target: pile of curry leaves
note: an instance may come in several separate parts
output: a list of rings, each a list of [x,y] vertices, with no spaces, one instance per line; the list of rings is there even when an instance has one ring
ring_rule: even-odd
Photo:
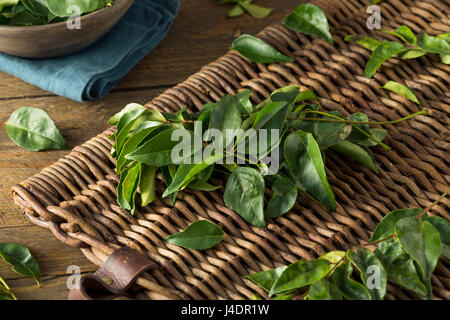
[[[184,108],[176,113],[164,113],[135,104],[131,104],[110,119],[110,125],[116,125],[117,131],[111,136],[115,141],[111,154],[117,159],[116,170],[120,177],[117,189],[117,199],[120,206],[134,213],[137,195],[140,194],[140,204],[144,206],[155,200],[155,181],[157,173],[161,172],[166,188],[163,197],[169,197],[174,203],[178,192],[186,188],[205,191],[211,191],[221,187],[210,184],[210,179],[215,173],[228,175],[224,196],[225,204],[249,223],[258,227],[265,227],[265,220],[286,214],[293,206],[299,194],[307,195],[332,211],[336,209],[335,196],[327,179],[324,163],[326,151],[330,149],[346,156],[377,173],[377,167],[370,148],[379,145],[389,149],[382,141],[387,133],[385,129],[372,127],[365,113],[355,113],[346,117],[337,111],[323,112],[319,108],[316,95],[310,90],[300,92],[298,86],[292,85],[275,91],[268,99],[255,106],[250,102],[251,90],[245,90],[236,95],[225,95],[216,103],[207,103],[197,113],[191,114]],[[239,152],[223,144],[223,152],[211,151],[215,141],[203,141],[200,146],[193,144],[189,149],[189,154],[182,154],[182,164],[172,158],[172,151],[180,142],[171,140],[173,131],[180,129],[189,136],[202,135],[206,129],[216,129],[226,135],[228,129],[245,130],[250,128],[258,132],[262,129],[280,131],[279,141],[257,141],[257,153],[272,156],[274,150],[279,149],[279,171],[271,172],[265,157],[255,158],[255,151],[249,148]],[[267,206],[263,205],[265,186],[272,188],[273,196]],[[232,141],[236,144],[249,137],[245,135],[238,136]],[[209,156],[196,163],[195,156],[199,154]],[[231,156],[234,163],[217,163]],[[202,132],[196,131],[201,122]]]
[[[30,26],[35,25],[41,25],[65,21],[71,16],[77,14],[82,15],[88,13],[110,6],[114,0],[92,0],[88,1],[82,0],[0,0],[0,25]],[[74,11],[75,6],[78,10]]]
[[[272,299],[285,300],[300,296],[312,300],[340,300],[344,298],[351,300],[380,300],[385,297],[388,281],[392,282],[413,292],[423,299],[430,299],[432,292],[431,277],[441,254],[450,259],[450,222],[442,217],[425,215],[426,211],[419,208],[395,210],[384,217],[377,226],[370,240],[369,246],[376,246],[376,250],[370,250],[364,246],[359,246],[346,251],[331,251],[312,261],[301,260],[290,265],[264,271],[245,276],[266,291]],[[360,281],[354,280],[353,275],[360,276]]]

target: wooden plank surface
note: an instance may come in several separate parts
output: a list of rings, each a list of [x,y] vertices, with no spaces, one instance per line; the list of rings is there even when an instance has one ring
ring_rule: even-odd
[[[67,247],[54,238],[49,231],[33,225],[20,214],[12,202],[10,190],[11,186],[22,181],[50,165],[69,152],[69,150],[32,153],[21,149],[14,145],[6,135],[4,123],[15,109],[24,106],[32,106],[41,108],[48,112],[65,138],[70,148],[82,143],[106,128],[108,118],[128,103],[133,102],[146,103],[164,90],[182,81],[203,66],[224,54],[230,46],[235,34],[240,32],[254,34],[269,24],[279,21],[302,0],[256,0],[255,3],[274,7],[274,11],[268,18],[261,20],[254,19],[247,15],[232,20],[225,17],[230,5],[220,5],[218,0],[182,0],[182,4],[178,17],[168,35],[158,47],[148,55],[126,76],[117,85],[103,100],[86,103],[80,103],[59,97],[4,73],[0,73],[0,242],[17,242],[27,246],[40,264],[43,278],[39,289],[31,279],[27,279],[12,272],[9,266],[0,261],[0,273],[13,289],[19,299],[66,299],[68,291],[66,283],[68,277],[67,268],[71,265],[78,265],[82,272],[90,272],[96,269],[81,253],[78,249]]]

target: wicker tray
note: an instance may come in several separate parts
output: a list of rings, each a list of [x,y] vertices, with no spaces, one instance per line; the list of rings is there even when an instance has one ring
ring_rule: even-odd
[[[439,63],[438,57],[429,56],[409,61],[391,60],[371,80],[361,76],[370,53],[357,45],[343,42],[347,34],[366,33],[367,0],[319,0],[314,2],[327,12],[335,42],[334,46],[319,39],[292,32],[280,24],[267,27],[258,35],[282,52],[296,58],[294,63],[263,65],[251,63],[235,52],[230,52],[173,88],[168,90],[147,105],[167,111],[176,111],[185,104],[193,111],[206,102],[217,100],[224,94],[247,88],[254,90],[253,101],[259,102],[277,88],[292,84],[312,89],[319,95],[323,109],[336,109],[345,115],[363,110],[374,121],[393,120],[417,111],[420,107],[400,96],[377,89],[388,80],[404,82],[414,90],[431,114],[391,127],[386,141],[393,150],[374,149],[379,171],[378,175],[344,157],[330,152],[326,162],[328,176],[338,202],[337,212],[328,212],[307,199],[299,198],[292,212],[269,222],[266,229],[253,228],[223,204],[222,190],[206,193],[191,191],[180,193],[174,207],[165,199],[159,199],[147,207],[138,209],[134,216],[121,209],[115,202],[117,180],[110,152],[112,142],[108,138],[114,128],[109,129],[80,146],[51,166],[13,188],[14,202],[31,221],[50,230],[59,240],[70,246],[79,247],[88,259],[99,266],[117,247],[126,246],[134,248],[158,262],[161,267],[138,279],[138,284],[146,289],[137,298],[168,299],[249,299],[255,294],[267,298],[265,292],[242,276],[304,259],[312,259],[330,250],[345,249],[368,240],[375,226],[385,214],[397,208],[424,207],[432,203],[450,183],[449,153],[450,67]],[[446,13],[450,12],[450,0],[386,0],[381,3],[383,28],[395,28],[403,24],[410,26],[415,33],[426,32],[432,35],[450,31]],[[163,241],[166,236],[180,231],[198,218],[206,218],[220,225],[226,232],[225,240],[214,248],[203,252],[186,250]],[[450,281],[449,260],[441,260],[432,279],[434,298],[450,299]],[[389,284],[387,299],[408,299],[417,297]],[[445,198],[432,212],[449,219],[450,200]],[[161,185],[157,187],[159,194],[165,189]]]

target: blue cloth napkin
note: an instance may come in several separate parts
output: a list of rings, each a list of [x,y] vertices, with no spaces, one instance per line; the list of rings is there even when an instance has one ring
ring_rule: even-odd
[[[79,101],[85,101],[104,97],[119,80],[125,75],[164,38],[176,16],[180,5],[179,0],[136,0],[130,9],[114,28],[97,42],[89,47],[77,53],[64,57],[48,59],[24,59],[0,53],[0,70],[22,79],[47,91]]]

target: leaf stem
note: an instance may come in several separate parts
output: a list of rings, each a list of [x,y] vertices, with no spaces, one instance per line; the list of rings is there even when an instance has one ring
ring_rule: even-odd
[[[432,204],[425,208],[422,213],[421,213],[417,216],[420,218],[424,215],[428,213],[431,209],[444,199],[450,192],[450,185],[439,198],[435,200]]]
[[[362,246],[375,245],[379,243],[387,240],[395,236],[393,235],[395,234],[392,234],[384,238],[373,242],[369,242],[364,244],[362,244]]]
[[[4,279],[0,276],[0,281],[1,285],[3,285],[7,292],[11,297],[14,300],[18,300],[17,298],[11,290],[11,289]]]
[[[352,121],[346,120],[334,115],[326,113],[327,112],[316,111],[310,110],[312,111],[306,111],[306,113],[313,113],[322,115],[330,117],[337,119],[332,122],[342,122],[350,124],[351,126],[360,132],[371,140],[375,142],[386,150],[390,150],[390,147],[379,140],[359,127]],[[314,118],[314,121],[332,120],[334,119],[326,119]]]
[[[374,122],[354,121],[343,119],[337,116],[332,115],[325,112],[310,110],[312,111],[305,111],[305,113],[312,113],[324,115],[330,117],[337,118],[335,119],[312,118],[310,118],[287,116],[287,119],[294,120],[316,121],[327,122],[344,122],[350,124],[357,124],[380,125],[395,124],[407,120],[408,120],[417,116],[424,115],[428,115],[428,111],[425,109],[397,120],[378,122]]]

